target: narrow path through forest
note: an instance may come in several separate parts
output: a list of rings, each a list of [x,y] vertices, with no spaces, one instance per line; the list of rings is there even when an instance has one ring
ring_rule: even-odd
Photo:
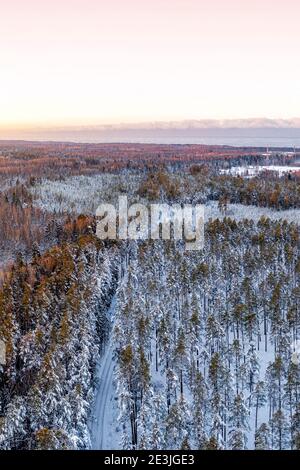
[[[95,450],[119,449],[117,426],[115,391],[113,380],[114,367],[112,337],[111,336],[108,343],[107,343],[105,352],[101,359],[97,374],[97,379],[98,383],[92,416],[90,433],[91,431],[91,447]],[[113,320],[114,313],[115,299],[113,299],[108,313],[108,317]]]

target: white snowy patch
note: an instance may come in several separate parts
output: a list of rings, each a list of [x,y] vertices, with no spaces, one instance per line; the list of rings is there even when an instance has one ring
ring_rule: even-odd
[[[279,176],[283,176],[283,175],[300,171],[300,166],[287,166],[271,165],[263,166],[257,165],[255,166],[240,166],[229,168],[231,169],[220,170],[220,174],[225,174],[233,176],[241,176],[250,178],[258,175],[266,171],[277,172]]]
[[[236,204],[228,204],[227,212],[221,211],[218,207],[218,201],[209,201],[205,206],[205,220],[207,221],[210,219],[222,219],[225,217],[229,217],[238,221],[245,219],[252,220],[257,223],[262,217],[267,217],[273,220],[285,220],[292,223],[300,224],[300,209],[291,209],[278,211],[270,208],[260,207],[248,205]]]

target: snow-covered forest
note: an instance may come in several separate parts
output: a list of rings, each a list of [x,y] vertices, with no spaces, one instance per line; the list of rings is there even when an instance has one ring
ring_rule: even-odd
[[[95,370],[109,334],[110,324],[105,314],[115,289],[116,270],[118,254],[114,248],[105,248],[91,235],[81,235],[76,242],[72,242],[60,247],[56,247],[41,255],[35,245],[31,263],[26,264],[21,257],[18,258],[0,293],[0,336],[6,347],[6,363],[0,366],[0,449],[78,449],[90,447],[90,437],[87,424],[93,394]]]
[[[144,244],[132,248],[127,273],[118,290],[114,339],[118,358],[116,376],[120,420],[123,425],[122,441],[124,448],[179,449],[284,449],[299,448],[300,431],[299,384],[299,365],[292,360],[296,338],[299,338],[300,274],[299,229],[296,225],[262,219],[257,225],[251,221],[237,222],[230,219],[211,221],[206,228],[206,243],[203,251],[189,254],[174,244]]]
[[[300,371],[299,360],[300,322],[300,187],[298,174],[267,172],[248,178],[221,173],[234,166],[264,164],[257,152],[224,152],[193,147],[167,147],[157,156],[158,149],[129,146],[128,157],[122,160],[124,148],[104,146],[99,157],[97,146],[75,147],[71,145],[48,149],[40,146],[4,153],[0,210],[3,221],[0,228],[0,344],[5,346],[5,361],[0,354],[0,449],[300,449]],[[130,203],[146,204],[155,202],[205,204],[205,244],[203,250],[188,252],[180,241],[100,241],[95,234],[95,210],[101,202],[117,203],[118,197],[127,194]],[[284,156],[272,163],[290,165]]]

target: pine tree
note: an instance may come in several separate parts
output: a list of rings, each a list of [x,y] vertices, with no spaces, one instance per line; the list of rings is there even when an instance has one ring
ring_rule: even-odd
[[[289,431],[288,427],[284,413],[280,409],[273,414],[271,422],[273,449],[283,450],[288,448],[289,442]]]
[[[269,450],[270,446],[270,432],[268,427],[266,423],[262,423],[260,427],[256,430],[255,435],[255,450]]]
[[[267,400],[266,395],[266,391],[265,384],[263,381],[259,381],[256,385],[253,394],[253,405],[255,408],[255,431],[257,430],[259,409],[263,407],[266,403]]]
[[[206,418],[208,411],[208,387],[201,372],[198,372],[196,376],[195,381],[192,388],[193,393],[192,410],[193,433],[197,448],[200,449],[204,448],[207,440],[206,434],[207,422]]]
[[[292,449],[299,450],[300,450],[300,406],[298,403],[296,409],[296,410],[293,416],[292,415],[291,426],[291,437],[292,437],[291,441],[291,445]]]
[[[170,411],[167,417],[166,422],[166,444],[168,449],[180,449],[185,439],[190,433],[190,428],[191,424],[190,419],[190,411],[187,403],[181,394],[179,398],[180,399],[171,406]]]
[[[243,394],[237,394],[232,405],[230,410],[229,421],[230,428],[229,437],[229,444],[232,449],[245,449],[247,440],[246,433],[250,427],[248,422],[249,418],[249,411],[245,404]]]

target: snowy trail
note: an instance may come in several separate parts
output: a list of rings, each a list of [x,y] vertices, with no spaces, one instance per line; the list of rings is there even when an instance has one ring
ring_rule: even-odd
[[[92,448],[99,450],[108,448],[109,442],[107,442],[107,435],[112,423],[109,422],[111,417],[111,402],[113,399],[114,392],[113,387],[113,370],[114,366],[113,362],[112,345],[109,343],[102,361],[102,364],[99,370],[99,386],[96,397],[94,412],[94,417],[91,430],[92,442]]]
[[[119,447],[118,443],[119,439],[117,431],[117,422],[115,398],[115,390],[113,380],[114,369],[113,350],[112,339],[110,338],[100,364],[97,375],[98,383],[91,424],[90,428],[91,438],[91,448],[94,450],[103,450],[118,449]],[[114,301],[113,301],[108,313],[111,318],[113,317]]]

